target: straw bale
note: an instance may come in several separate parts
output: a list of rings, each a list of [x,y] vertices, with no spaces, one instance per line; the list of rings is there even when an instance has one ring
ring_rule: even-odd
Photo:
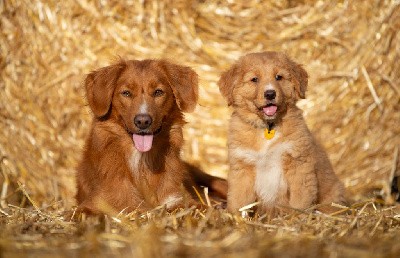
[[[249,52],[267,50],[284,51],[305,66],[310,75],[310,80],[307,100],[300,103],[309,126],[327,150],[336,171],[345,184],[350,196],[358,202],[381,196],[385,205],[392,205],[394,200],[389,194],[391,177],[399,171],[400,125],[400,2],[395,0],[369,1],[263,1],[253,0],[241,1],[185,0],[149,1],[138,0],[120,1],[92,1],[86,0],[52,1],[8,0],[0,2],[0,162],[1,214],[9,214],[8,221],[22,222],[28,229],[9,228],[3,232],[31,232],[30,237],[23,244],[42,238],[40,227],[47,227],[43,221],[51,221],[48,230],[68,234],[79,234],[79,226],[61,222],[53,212],[45,213],[46,209],[54,208],[69,210],[74,203],[74,172],[88,131],[91,115],[85,99],[82,82],[86,73],[94,69],[108,64],[120,56],[133,59],[166,58],[193,67],[200,75],[200,102],[195,112],[186,116],[184,158],[214,175],[226,176],[227,170],[226,130],[230,111],[219,93],[216,83],[220,74],[242,55]],[[236,227],[237,231],[230,231],[228,226],[221,228],[220,242],[211,253],[223,250],[238,251],[251,255],[251,250],[231,247],[243,239],[243,246],[261,245],[264,249],[290,252],[289,246],[307,246],[326,253],[337,247],[344,247],[341,254],[369,256],[370,248],[362,249],[343,242],[350,239],[353,233],[345,232],[341,241],[345,222],[318,217],[312,217],[321,228],[314,226],[299,226],[301,219],[295,216],[291,221],[272,222],[273,239],[268,242],[262,225],[240,226],[246,222],[223,218],[228,215],[219,214],[221,220]],[[120,227],[109,226],[116,231],[129,236],[113,240],[114,235],[102,234],[97,245],[114,243],[116,249],[145,255],[152,250],[128,245],[129,249],[117,249],[126,242],[154,240],[155,245],[165,246],[167,241],[183,241],[169,246],[168,253],[200,252],[185,226],[202,224],[201,219],[193,224],[178,220],[182,231],[176,230],[171,217],[162,217],[167,229],[148,222],[127,233]],[[355,221],[350,231],[359,227],[354,233],[364,248],[375,241],[371,239],[360,241],[369,232],[390,232],[383,237],[390,246],[398,236],[390,231],[399,227],[399,218],[392,209],[389,215],[379,208],[358,216],[354,207],[355,216],[342,218],[347,222]],[[204,246],[213,245],[214,232],[210,232],[200,243]],[[146,239],[147,232],[161,232],[166,239]],[[11,206],[29,204],[33,213],[23,215],[26,211]],[[375,250],[400,252],[398,246],[388,250],[382,245]],[[86,227],[84,239],[90,238],[87,223]],[[50,239],[45,238],[37,243],[49,244]],[[253,243],[249,232],[254,233],[257,244]],[[197,220],[191,216],[186,216],[186,221]],[[326,243],[324,237],[337,240]],[[331,229],[337,222],[339,230]],[[295,235],[303,235],[297,242]],[[0,242],[1,247],[9,242]],[[68,248],[75,249],[73,243]]]
[[[78,159],[91,117],[87,107],[81,83],[86,73],[95,68],[108,64],[119,56],[130,58],[168,58],[193,67],[201,76],[200,104],[195,113],[187,115],[188,124],[184,132],[187,140],[184,150],[184,157],[204,168],[207,172],[222,176],[226,175],[226,125],[230,113],[216,86],[219,74],[241,55],[251,51],[274,50],[284,51],[305,65],[311,77],[307,100],[300,104],[310,126],[327,150],[337,172],[352,194],[367,192],[371,189],[387,189],[394,151],[400,144],[398,123],[400,119],[399,104],[399,6],[397,1],[363,2],[315,2],[297,3],[282,1],[274,3],[267,1],[229,1],[225,3],[214,1],[98,1],[23,1],[1,2],[1,115],[2,119],[1,142],[2,170],[8,177],[25,185],[28,192],[40,204],[59,199],[71,204],[74,191],[74,168]]]

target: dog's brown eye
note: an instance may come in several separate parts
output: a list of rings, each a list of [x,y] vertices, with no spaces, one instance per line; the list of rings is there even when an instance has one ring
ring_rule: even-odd
[[[164,93],[164,91],[160,89],[156,89],[154,92],[154,96],[157,97],[162,96]]]
[[[251,81],[256,83],[256,81],[257,83],[259,79],[258,78],[258,77],[253,77],[251,80]]]
[[[282,79],[283,77],[281,75],[277,74],[275,77],[276,80],[278,81]]]
[[[121,96],[122,95],[125,97],[131,97],[132,95],[130,91],[126,90],[125,90],[121,92]]]

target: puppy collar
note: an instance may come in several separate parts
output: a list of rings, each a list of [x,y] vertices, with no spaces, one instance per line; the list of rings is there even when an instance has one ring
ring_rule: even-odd
[[[268,123],[268,127],[265,129],[264,133],[264,137],[268,140],[269,140],[273,138],[275,134],[274,123]]]

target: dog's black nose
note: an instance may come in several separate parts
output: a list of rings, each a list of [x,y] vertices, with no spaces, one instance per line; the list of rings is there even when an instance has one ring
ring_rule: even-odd
[[[145,129],[149,128],[152,123],[152,118],[147,114],[138,114],[140,115],[136,115],[134,119],[134,124],[140,129]]]
[[[276,91],[274,90],[267,90],[264,92],[264,96],[267,100],[271,100],[275,99],[276,95]]]

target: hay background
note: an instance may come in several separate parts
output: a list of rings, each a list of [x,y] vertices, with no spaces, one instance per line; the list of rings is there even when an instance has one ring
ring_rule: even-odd
[[[73,204],[74,184],[74,169],[81,151],[91,117],[84,96],[82,84],[85,74],[92,70],[108,64],[119,56],[132,59],[155,58],[168,58],[194,68],[200,75],[200,104],[195,113],[187,115],[188,124],[185,129],[186,144],[183,152],[186,159],[200,165],[211,174],[226,176],[226,125],[230,113],[216,86],[217,77],[242,54],[254,51],[271,50],[284,51],[306,67],[310,75],[308,101],[300,102],[310,127],[326,148],[337,172],[352,195],[361,198],[372,189],[386,189],[393,164],[395,148],[400,145],[399,78],[400,18],[399,1],[366,1],[322,2],[262,1],[125,1],[47,1],[0,1],[1,25],[0,138],[1,171],[14,185],[17,180],[26,186],[26,190],[39,205],[48,204],[54,200],[64,200],[68,207]],[[370,79],[373,90],[367,86]],[[375,90],[377,98],[372,97]]]

